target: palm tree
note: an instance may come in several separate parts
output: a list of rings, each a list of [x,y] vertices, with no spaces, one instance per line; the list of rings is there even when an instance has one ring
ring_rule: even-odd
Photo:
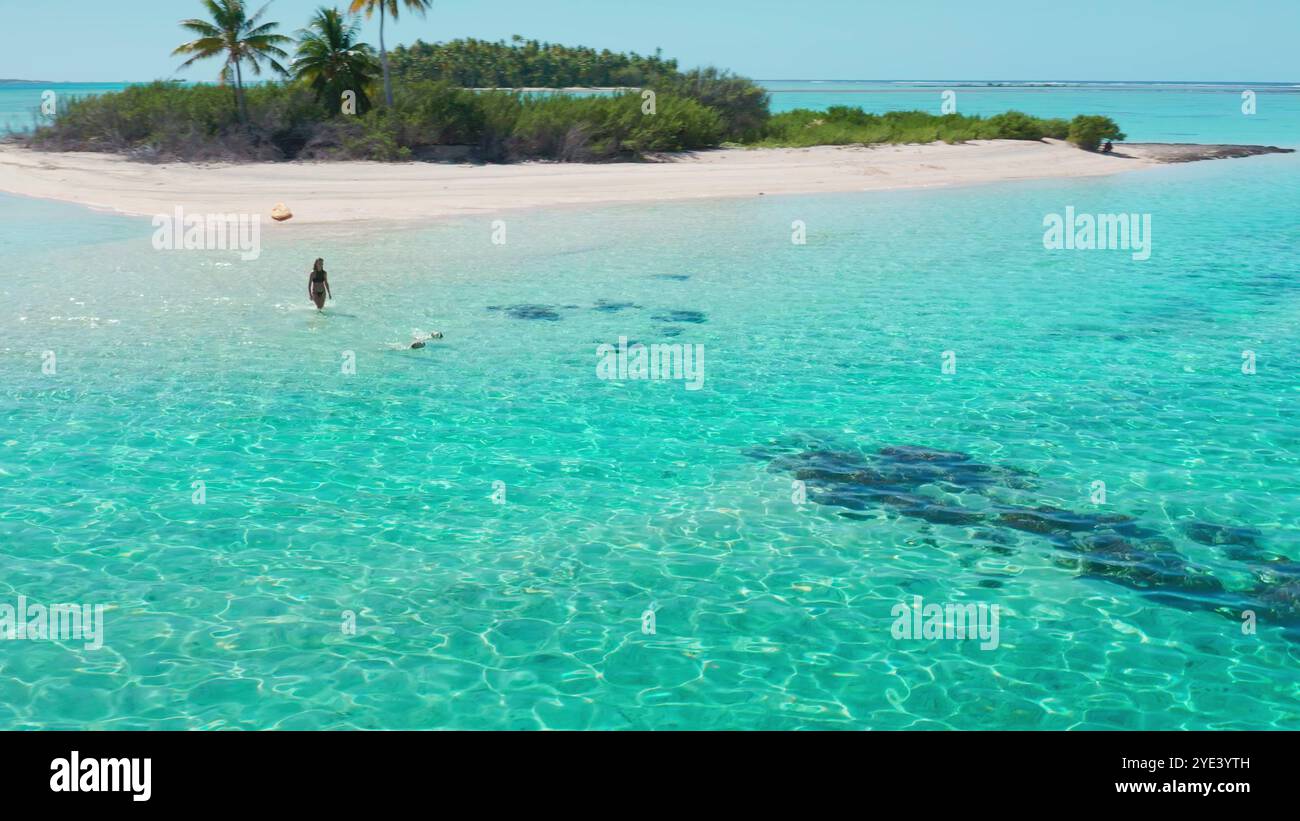
[[[384,29],[385,15],[390,16],[396,21],[399,15],[399,0],[352,0],[348,11],[355,13],[364,9],[368,20],[377,8],[380,15],[380,60],[382,67],[386,105],[392,107],[393,99],[389,65],[384,39]],[[422,16],[432,5],[432,0],[402,0],[402,4],[408,9],[419,12]]]
[[[287,75],[286,69],[275,59],[289,57],[277,44],[290,42],[290,38],[273,32],[280,24],[273,22],[261,23],[261,18],[269,6],[269,2],[249,18],[242,0],[202,0],[212,20],[192,19],[182,20],[180,25],[198,35],[198,39],[182,44],[173,51],[173,55],[192,55],[179,68],[184,69],[199,60],[224,55],[225,61],[221,74],[223,82],[233,76],[238,112],[242,122],[248,123],[247,107],[244,95],[242,67],[244,62],[248,63],[254,75],[261,75],[261,63],[264,59],[276,71]]]
[[[372,46],[356,41],[360,26],[356,18],[346,17],[336,9],[321,7],[306,28],[298,33],[298,45],[293,70],[297,79],[308,83],[323,104],[336,108],[344,91],[351,90],[357,94],[358,113],[363,113],[370,103],[364,88],[375,76],[378,70]]]

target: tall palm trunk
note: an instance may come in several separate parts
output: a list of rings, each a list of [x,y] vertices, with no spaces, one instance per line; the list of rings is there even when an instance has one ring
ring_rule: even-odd
[[[223,72],[221,81],[224,85],[230,79],[229,85],[234,99],[237,116],[240,116],[240,95],[238,85],[233,81],[234,77],[230,75],[229,68],[229,60],[227,67]]]
[[[242,82],[242,73],[241,60],[237,57],[234,62],[235,64],[235,86],[239,115],[242,123],[247,125],[248,121],[248,115]]]
[[[393,103],[393,97],[389,65],[384,40],[384,29],[385,15],[384,6],[380,5],[380,12],[381,19],[380,28],[380,56],[383,74],[385,98],[387,106],[392,107]]]

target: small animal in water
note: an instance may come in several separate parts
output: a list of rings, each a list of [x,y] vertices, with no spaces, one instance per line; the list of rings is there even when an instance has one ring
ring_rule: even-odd
[[[427,342],[429,341],[443,338],[443,334],[438,331],[434,331],[426,335],[416,335],[409,347],[411,349],[420,349],[426,347]]]

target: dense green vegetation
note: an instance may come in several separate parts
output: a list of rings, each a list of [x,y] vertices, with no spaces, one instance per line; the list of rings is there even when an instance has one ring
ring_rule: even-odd
[[[837,106],[824,111],[801,109],[774,116],[768,124],[766,134],[759,144],[770,146],[796,146],[895,143],[959,142],[977,139],[1007,139],[1038,140],[1046,137],[1066,139],[1069,126],[1065,120],[1042,120],[1016,111],[985,118],[957,114],[935,115],[918,111],[899,111],[873,115],[856,108]]]
[[[409,47],[398,46],[389,54],[394,77],[401,81],[440,80],[469,88],[578,87],[638,87],[655,85],[662,78],[679,75],[676,61],[663,58],[658,52],[652,56],[554,44],[525,39],[516,35],[509,44],[468,38],[433,44],[418,40]]]
[[[357,17],[322,7],[298,35],[293,65],[283,66],[291,39],[274,32],[279,24],[263,20],[266,6],[250,17],[243,0],[201,0],[211,20],[191,19],[180,24],[198,38],[175,49],[188,60],[220,59],[222,86],[158,82],[96,97],[67,101],[53,122],[24,137],[29,146],[44,149],[118,152],[149,160],[363,159],[385,161],[436,159],[603,161],[638,159],[652,153],[710,148],[726,143],[772,146],[1060,138],[1094,151],[1101,139],[1123,139],[1114,122],[1102,116],[1048,121],[1014,111],[988,118],[908,112],[873,114],[845,106],[770,115],[768,94],[752,80],[710,67],[683,72],[669,59],[514,39],[510,45],[469,39],[396,48],[389,54],[360,42]],[[422,12],[430,5],[420,0],[352,0],[351,9],[379,13],[380,22],[395,18],[399,8]],[[559,87],[612,86],[637,90],[581,95],[480,89],[502,87]],[[264,64],[286,79],[246,86],[244,71],[259,74]]]
[[[918,111],[871,114],[856,108],[837,106],[824,111],[797,110],[762,119],[743,119],[744,108],[710,107],[695,97],[671,92],[657,93],[654,114],[645,114],[640,93],[584,96],[467,90],[441,81],[398,82],[392,107],[363,108],[355,117],[338,113],[307,83],[271,83],[248,88],[246,121],[231,103],[229,92],[217,86],[185,86],[161,82],[70,102],[55,124],[32,133],[28,143],[42,149],[122,152],[144,159],[219,160],[350,159],[389,161],[443,158],[440,147],[467,146],[472,157],[493,163],[542,158],[561,161],[605,161],[635,159],[650,153],[715,147],[742,135],[745,144],[771,147],[892,143],[958,142],[977,139],[1068,139],[1092,150],[1100,139],[1124,137],[1107,117],[1080,116],[1071,121],[1040,119],[1015,111],[986,118],[954,114],[941,116]]]
[[[27,137],[29,144],[42,149],[122,152],[144,159],[219,160],[352,159],[391,161],[443,158],[439,147],[466,146],[473,158],[495,163],[540,158],[562,161],[603,161],[636,159],[650,153],[716,147],[729,140],[766,147],[892,143],[960,142],[977,139],[1067,139],[1093,151],[1100,140],[1124,138],[1109,117],[1079,116],[1072,121],[1036,118],[1016,111],[994,116],[936,115],[917,111],[874,114],[841,105],[824,111],[798,110],[767,117],[752,110],[754,98],[724,82],[702,82],[703,89],[718,89],[717,105],[709,106],[699,96],[667,91],[656,94],[654,114],[644,113],[642,96],[636,92],[585,96],[468,90],[441,81],[397,82],[393,106],[368,108],[363,103],[355,116],[338,113],[331,101],[333,91],[320,95],[316,83],[271,83],[247,88],[246,119],[231,102],[229,91],[218,86],[187,86],[160,82],[69,102],[57,121]]]
[[[681,72],[675,60],[665,59],[660,53],[650,56],[581,47],[572,47],[524,39],[516,35],[511,43],[464,39],[434,45],[417,40],[411,47],[396,47],[390,55],[394,77],[403,82],[442,81],[465,88],[554,88],[587,87],[650,89],[692,99],[719,112],[723,121],[723,137],[729,140],[756,139],[768,117],[768,94],[753,81],[712,67]]]
[[[1016,111],[985,117],[956,114],[936,115],[918,111],[898,111],[872,115],[858,108],[836,106],[824,111],[801,109],[783,113],[771,118],[757,144],[767,146],[798,146],[897,143],[960,142],[982,139],[1040,140],[1047,138],[1067,140],[1087,150],[1096,150],[1101,139],[1123,140],[1125,136],[1109,117],[1081,115],[1071,120],[1038,118]]]
[[[397,84],[393,107],[376,107],[354,117],[329,111],[306,84],[272,83],[246,89],[248,120],[242,120],[227,91],[217,86],[185,86],[161,82],[70,102],[55,124],[27,137],[33,147],[51,150],[111,151],[130,154],[141,159],[202,161],[215,160],[355,159],[390,161],[439,158],[439,146],[469,146],[474,156],[487,161],[546,159],[565,161],[603,161],[634,158],[657,151],[678,151],[719,145],[726,129],[718,112],[691,99],[670,94],[658,95],[654,115],[642,114],[642,99],[637,93],[587,97],[472,91],[441,83]]]
[[[655,115],[643,115],[641,95],[633,93],[605,96],[536,95],[500,91],[474,92],[443,83],[421,82],[400,86],[392,109],[374,111],[365,117],[339,124],[338,139],[333,145],[312,146],[314,156],[399,160],[436,157],[439,145],[470,145],[479,158],[490,161],[545,159],[564,161],[601,161],[636,158],[652,152],[675,151],[719,145],[724,129],[720,114],[690,99],[673,95],[659,95]]]
[[[722,120],[723,135],[727,140],[751,142],[762,137],[770,118],[768,93],[749,79],[710,67],[690,71],[663,81],[656,88],[694,100],[704,106],[717,111]]]

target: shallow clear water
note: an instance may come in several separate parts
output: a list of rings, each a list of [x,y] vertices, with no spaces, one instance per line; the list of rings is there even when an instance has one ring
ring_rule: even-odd
[[[7,728],[1300,728],[1300,646],[1281,608],[1261,612],[1257,633],[1243,634],[1240,615],[1190,593],[1178,602],[1081,568],[1060,542],[997,523],[996,511],[1048,505],[1085,514],[1126,514],[1243,602],[1263,602],[1258,576],[1300,557],[1300,438],[1297,434],[1300,288],[1295,262],[1300,161],[1289,155],[1160,168],[1112,178],[901,192],[520,212],[408,228],[265,226],[262,256],[152,250],[150,222],[0,196],[0,600],[106,604],[105,649],[87,652],[79,642],[0,642],[0,726]],[[798,507],[783,459],[812,450],[871,453],[898,444],[961,451],[978,463],[1023,472],[1016,486],[924,484],[911,492],[986,519],[977,524],[935,524],[884,504],[853,511],[818,493]],[[1153,216],[1153,256],[1043,250],[1043,215],[1073,205],[1081,212],[1141,211]],[[705,383],[598,380],[596,344],[619,338],[704,345]],[[893,639],[891,609],[919,594],[926,601],[998,604],[1001,645]],[[1196,522],[1258,530],[1255,557],[1188,538]],[[305,300],[306,267],[325,256],[338,300],[321,316]],[[400,350],[415,328],[446,334],[424,351]],[[516,319],[515,305],[549,306],[556,319]],[[507,245],[492,245],[492,218],[506,219]],[[807,245],[791,244],[792,221],[807,223]],[[1257,353],[1257,374],[1240,372],[1245,349]],[[1093,481],[1106,482],[1106,504],[1091,501]],[[44,352],[56,352],[57,373],[41,373]],[[957,354],[957,373],[940,372],[947,350]],[[656,611],[654,635],[641,630],[645,610]],[[193,504],[193,482],[205,482],[206,503]]]

